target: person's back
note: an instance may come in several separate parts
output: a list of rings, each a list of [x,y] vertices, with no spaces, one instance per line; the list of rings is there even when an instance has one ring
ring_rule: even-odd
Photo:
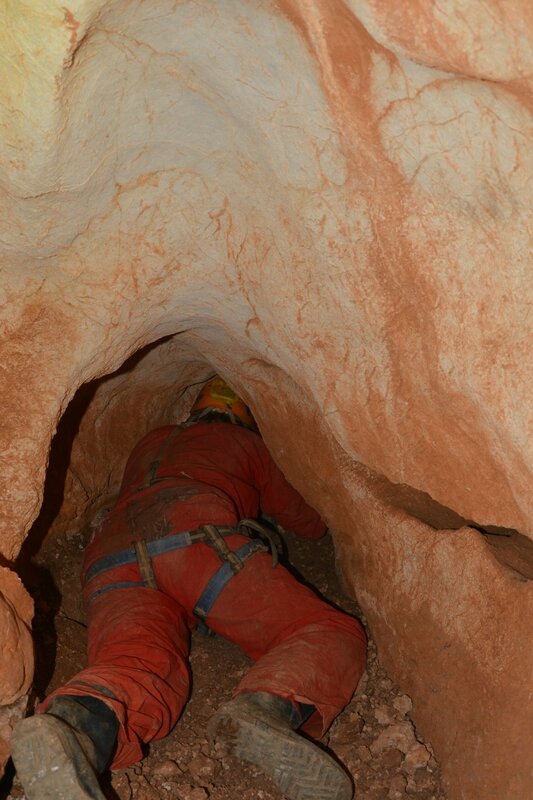
[[[234,522],[245,517],[256,517],[260,511],[276,517],[280,525],[310,538],[317,538],[325,532],[325,526],[316,511],[307,505],[288,482],[274,462],[261,437],[247,428],[229,425],[224,421],[201,422],[176,430],[172,427],[161,428],[151,432],[141,440],[132,453],[125,468],[120,494],[123,499],[130,498],[145,482],[151,466],[167,442],[171,440],[162,456],[156,475],[159,481],[175,481],[176,485],[187,486],[187,481],[203,485],[203,492],[215,489],[232,499],[235,510]]]
[[[316,539],[323,535],[326,528],[319,516],[285,479],[259,435],[253,431],[221,421],[201,422],[187,427],[169,426],[155,429],[142,438],[133,450],[127,461],[118,498],[113,509],[102,522],[86,552],[84,569],[88,569],[96,559],[128,545],[135,538],[154,538],[160,534],[161,523],[168,522],[168,533],[195,529],[207,524],[232,525],[244,518],[257,518],[260,512],[275,519],[281,527],[306,537]],[[150,508],[157,524],[151,534],[145,524],[136,526],[136,509],[141,510],[144,521]]]

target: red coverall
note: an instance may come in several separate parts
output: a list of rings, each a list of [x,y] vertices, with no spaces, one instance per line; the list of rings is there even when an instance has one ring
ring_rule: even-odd
[[[189,632],[199,623],[191,611],[222,562],[213,548],[202,541],[152,558],[158,589],[143,587],[137,562],[106,570],[85,584],[84,597],[88,606],[88,666],[45,700],[38,711],[44,712],[55,695],[89,695],[104,701],[117,715],[120,725],[117,749],[112,768],[126,767],[142,758],[142,744],[168,735],[177,721],[189,694]],[[274,463],[260,436],[242,427],[223,421],[190,425],[171,436],[175,426],[154,430],[137,443],[127,463],[118,500],[93,536],[84,556],[84,575],[101,557],[130,547],[133,539],[196,529],[205,524],[235,525],[240,519],[257,517],[260,511],[275,518],[281,526],[307,538],[318,539],[326,532],[323,522],[288,483]],[[271,555],[261,551],[246,561],[244,568],[228,581],[206,619],[211,630],[238,644],[255,663],[234,692],[265,691],[289,700],[314,705],[317,710],[303,727],[308,734],[320,736],[350,699],[365,666],[366,640],[360,624],[353,618],[334,609],[301,584],[280,564],[273,568]],[[237,533],[224,538],[232,551],[250,540]],[[157,482],[146,486],[151,467]],[[138,585],[121,588],[105,588],[131,582]]]

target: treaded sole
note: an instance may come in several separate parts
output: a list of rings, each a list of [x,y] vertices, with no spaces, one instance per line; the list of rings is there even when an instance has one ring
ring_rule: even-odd
[[[314,744],[256,708],[248,710],[238,705],[238,698],[219,709],[209,722],[208,731],[212,741],[221,745],[225,752],[261,768],[290,800],[351,800],[353,796],[353,786],[347,774],[330,756]]]
[[[66,724],[49,715],[39,715],[22,720],[15,729],[12,739],[12,757],[20,780],[28,800],[106,800],[98,785],[96,776],[80,746],[72,744],[73,733],[69,733]]]

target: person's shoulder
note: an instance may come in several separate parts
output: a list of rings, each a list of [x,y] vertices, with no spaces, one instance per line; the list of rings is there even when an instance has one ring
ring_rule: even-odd
[[[139,441],[139,444],[143,442],[152,442],[163,441],[175,431],[178,426],[173,424],[167,425],[158,427],[150,430],[141,437]]]
[[[264,445],[262,438],[259,434],[243,426],[224,421],[210,421],[204,423],[200,422],[193,426],[192,429],[197,428],[198,432],[204,432],[213,436],[220,440],[237,443],[246,449],[263,451]]]
[[[215,420],[211,419],[207,421],[200,420],[192,425],[186,426],[185,430],[212,431],[226,434],[230,437],[239,437],[243,435],[246,438],[252,436],[260,439],[260,436],[251,430],[241,425],[231,423],[231,422],[223,420]]]
[[[149,436],[159,437],[160,436],[162,437],[170,434],[178,428],[180,427],[175,424],[170,424],[162,426],[150,430],[146,435]]]
[[[241,426],[233,425],[234,431],[233,438],[242,448],[246,449],[249,453],[262,460],[270,459],[270,454],[260,434],[248,428]]]

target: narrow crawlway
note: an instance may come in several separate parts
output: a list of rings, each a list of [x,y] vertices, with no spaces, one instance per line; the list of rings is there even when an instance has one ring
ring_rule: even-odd
[[[195,633],[192,638],[192,695],[183,715],[170,737],[153,744],[143,762],[109,777],[106,793],[109,800],[158,800],[165,798],[182,800],[282,800],[282,795],[260,771],[227,757],[219,757],[210,747],[206,734],[207,721],[218,705],[227,699],[250,662],[237,647],[221,639]],[[323,742],[346,767],[353,777],[359,800],[400,800],[409,796],[425,800],[444,800],[446,796],[440,784],[440,773],[429,743],[419,741],[410,719],[411,701],[395,687],[380,666],[374,644],[370,640],[368,668],[351,703],[335,722]],[[86,533],[78,532],[44,546],[36,560],[29,587],[36,599],[35,635],[37,655],[36,694],[41,697],[84,665],[86,632],[79,590],[79,571]],[[355,602],[343,594],[335,569],[332,540],[329,535],[319,542],[308,541],[286,534],[285,541],[289,558],[300,577],[313,586],[327,599],[361,618]],[[24,800],[24,794],[15,777],[6,799]]]

